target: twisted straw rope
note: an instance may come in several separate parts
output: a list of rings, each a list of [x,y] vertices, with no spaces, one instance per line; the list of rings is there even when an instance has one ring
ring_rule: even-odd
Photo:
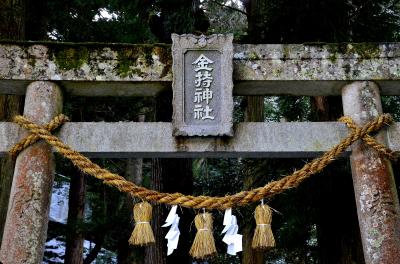
[[[371,136],[367,134],[361,138],[364,142],[365,143],[376,150],[377,152],[391,160],[396,160],[398,159],[398,155],[393,151],[389,149],[383,145],[377,142],[376,139]],[[339,121],[345,123],[348,127],[354,131],[357,131],[361,129],[355,125],[354,121],[350,118],[351,117],[344,116],[339,119]],[[389,121],[392,122],[392,120]]]
[[[22,150],[23,150],[29,146],[40,140],[40,137],[36,134],[30,134],[30,135],[26,137],[18,143],[13,146],[9,151],[9,152],[14,159]],[[55,130],[63,124],[68,121],[70,121],[68,117],[62,114],[60,114],[54,118],[47,124],[43,128],[50,132],[51,132]]]
[[[319,172],[345,151],[352,143],[359,139],[365,140],[367,144],[375,149],[389,158],[394,158],[394,153],[375,141],[372,137],[368,136],[369,133],[378,131],[384,126],[394,121],[390,115],[384,114],[360,128],[355,125],[351,118],[344,117],[339,120],[344,123],[352,130],[350,134],[334,147],[319,157],[304,165],[301,169],[296,171],[292,174],[278,180],[270,182],[264,186],[247,191],[242,191],[235,194],[222,197],[198,196],[184,195],[180,193],[167,193],[159,192],[138,186],[122,177],[107,170],[92,162],[87,158],[78,152],[73,150],[67,145],[51,134],[48,128],[54,128],[51,124],[44,126],[37,125],[26,118],[22,116],[15,116],[14,121],[22,127],[30,131],[33,137],[30,139],[25,139],[14,147],[10,152],[14,155],[23,148],[18,146],[27,146],[39,138],[46,141],[65,157],[71,160],[73,164],[86,173],[103,181],[103,183],[116,188],[122,192],[128,193],[132,196],[148,201],[172,205],[179,205],[185,207],[198,209],[202,208],[211,209],[223,209],[241,206],[258,201],[268,196],[279,194],[286,190],[296,187],[307,178],[312,175]],[[66,122],[67,119],[61,116],[54,118],[54,124],[59,123],[56,119]]]

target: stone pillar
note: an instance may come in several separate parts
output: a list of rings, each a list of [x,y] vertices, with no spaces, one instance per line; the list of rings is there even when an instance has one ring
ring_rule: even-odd
[[[55,163],[51,148],[46,142],[40,141],[22,151],[17,158],[14,174],[6,221],[0,252],[0,261],[6,264],[26,264],[41,263],[42,261],[47,233],[48,219],[52,188],[54,176]],[[27,89],[24,110],[24,115],[34,122],[41,124],[48,123],[51,119],[62,111],[62,93],[60,89],[56,84],[49,82],[38,81],[30,84]],[[21,138],[27,135],[27,132],[23,132]]]
[[[400,208],[391,163],[386,158],[382,157],[374,150],[366,145],[360,140],[353,145],[350,159],[357,209],[360,230],[365,260],[366,264],[376,264],[380,263],[391,264],[399,263],[400,259]],[[344,114],[351,117],[358,126],[362,126],[382,113],[382,109],[379,88],[375,83],[366,81],[358,81],[345,86],[342,91],[342,95]],[[380,132],[375,138],[382,143],[386,142],[385,132]],[[340,195],[340,189],[337,194]]]

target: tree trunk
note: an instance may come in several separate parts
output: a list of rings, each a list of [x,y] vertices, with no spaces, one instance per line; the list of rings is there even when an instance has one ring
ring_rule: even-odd
[[[317,232],[320,261],[324,264],[329,264],[340,263],[345,264],[364,263],[362,247],[359,230],[351,176],[344,163],[343,166],[333,166],[323,171],[324,176],[316,178],[314,188],[319,191],[315,201],[318,212],[317,215]],[[342,115],[341,99],[339,98],[317,96],[312,98],[312,108],[316,121],[333,121]],[[340,196],[336,191],[340,189]]]
[[[5,157],[0,160],[0,242],[3,234],[3,230],[7,213],[10,192],[14,170],[15,160],[9,157]],[[11,121],[12,117],[18,114],[22,111],[22,97],[13,95],[0,95],[0,121]]]
[[[163,182],[165,190],[169,192],[180,192],[184,194],[193,194],[193,182],[192,163],[192,159],[162,159],[161,163],[165,173],[163,173]],[[177,263],[187,264],[192,263],[191,259],[188,254],[192,243],[192,238],[189,231],[193,220],[194,219],[193,210],[185,208],[179,208],[177,212],[181,218],[179,223],[179,227],[181,231],[178,248],[171,255],[167,257],[167,262],[172,264]],[[170,207],[165,212],[164,219],[160,219],[163,225],[167,214]],[[169,228],[164,228],[164,237]],[[166,246],[167,239],[166,241],[163,236],[163,242]]]
[[[164,223],[170,207],[155,205],[153,208],[153,214],[152,225],[156,240],[156,244],[146,248],[145,261],[146,264],[160,263],[191,263],[188,253],[191,245],[189,232],[185,232],[190,229],[190,224],[193,219],[191,211],[186,209],[182,209],[182,214],[178,211],[181,217],[179,226],[180,230],[185,230],[181,234],[179,241],[178,250],[175,250],[173,254],[167,257],[166,254],[166,243],[165,236],[169,229],[160,227]],[[181,192],[187,194],[191,194],[193,190],[192,159],[153,159],[151,188],[155,190],[167,192]],[[170,122],[172,115],[172,93],[162,93],[157,99],[155,117],[156,121]]]
[[[171,33],[192,33],[196,31],[206,32],[209,24],[204,12],[200,7],[200,0],[183,1],[179,0],[177,1],[161,1],[159,6],[161,10],[160,16],[154,16],[150,17],[150,27],[154,35],[165,42],[171,42]],[[170,192],[180,192],[188,194],[192,194],[193,188],[192,159],[153,159],[152,179],[151,188],[159,191]],[[168,228],[161,229],[161,226],[164,222],[170,207],[156,205],[152,208],[154,209],[152,224],[156,240],[156,244],[146,248],[145,264],[160,263],[191,263],[188,253],[190,245],[188,234],[190,232],[182,232],[180,238],[178,249],[170,256],[166,258],[166,242],[165,238]],[[172,116],[172,92],[161,93],[157,98],[154,111],[155,115],[154,121],[171,122]],[[190,211],[183,209],[180,215],[180,222],[179,226],[181,230],[189,230],[192,219]]]
[[[131,158],[132,159],[127,159],[126,170],[126,179],[138,185],[141,185],[143,181],[143,177],[142,173],[143,167],[143,159],[139,159]],[[128,201],[129,199],[131,206],[132,204],[132,199],[130,195],[129,195],[127,199]]]
[[[267,1],[263,0],[242,0],[247,13],[248,27],[248,41],[251,43],[261,43],[266,41],[267,36],[266,29],[267,31],[268,16],[267,18],[268,8]],[[246,211],[246,215],[243,216],[244,223],[243,234],[243,245],[242,264],[255,264],[264,262],[264,252],[254,251],[251,246],[252,238],[255,227],[253,219],[253,212]],[[264,96],[246,96],[245,121],[248,122],[264,122]],[[253,189],[253,183],[256,182],[259,175],[255,175],[250,168],[250,166],[255,166],[254,163],[244,160],[243,163],[243,170],[245,174],[244,181],[244,189]]]
[[[23,40],[25,37],[25,14],[26,0],[2,0],[0,3],[0,39],[17,40]]]
[[[66,240],[66,244],[65,263],[72,264],[83,264],[83,247],[84,237],[83,228],[84,216],[85,194],[86,192],[85,177],[84,173],[77,171],[76,174],[71,176],[70,184],[69,197],[69,203],[67,229]]]
[[[118,242],[118,256],[117,260],[119,264],[136,264],[143,263],[143,254],[141,254],[140,249],[131,247],[128,242],[130,234],[129,232],[126,232],[127,236],[123,236]],[[138,185],[142,185],[143,181],[143,159],[137,158],[132,158],[126,160],[126,172],[125,176],[126,180],[133,182]],[[128,230],[133,230],[134,226],[133,217],[133,203],[131,195],[126,195],[126,198],[124,208],[130,212],[130,216],[126,225]],[[137,122],[145,122],[145,115],[141,113],[138,117]]]
[[[172,255],[166,257],[166,243],[165,236],[169,228],[160,228],[164,223],[170,207],[166,208],[162,206],[157,205],[153,207],[153,213],[152,226],[156,239],[156,244],[147,248],[146,249],[145,264],[160,263],[177,263],[188,264],[192,262],[188,254],[191,245],[190,232],[187,232],[190,228],[191,223],[194,217],[191,210],[184,208],[178,209],[178,213],[181,217],[179,225],[180,230],[182,231],[179,240],[178,249],[174,251]],[[191,160],[179,159],[153,159],[152,183],[151,188],[156,190],[170,192],[181,192],[185,194],[191,194],[193,189],[192,168],[192,164]]]
[[[4,0],[0,2],[0,39],[19,40],[23,40],[25,33],[25,0]],[[4,226],[7,213],[10,192],[14,170],[15,160],[8,157],[0,158],[0,242],[2,239]],[[10,121],[14,115],[20,114],[22,110],[22,97],[13,95],[0,95],[0,121]]]
[[[95,242],[95,246],[86,257],[83,262],[83,264],[89,264],[93,262],[97,257],[99,253],[100,252],[103,245],[104,240],[104,236],[100,236]]]
[[[243,218],[248,220],[244,222],[243,229],[243,245],[242,264],[260,264],[264,263],[264,253],[262,252],[253,250],[251,246],[253,234],[255,227],[253,219],[253,212],[246,210],[244,214]],[[245,122],[264,122],[264,96],[247,96],[246,99],[245,118]],[[250,162],[247,160],[243,160],[244,171],[245,175],[244,180],[244,189],[247,190],[254,188],[254,183],[260,175],[254,174],[250,167],[257,166],[254,162]]]
[[[154,264],[152,263],[166,264],[166,252],[164,246],[164,242],[165,232],[161,229],[162,222],[165,217],[162,209],[160,205],[153,205],[153,216],[151,221],[151,225],[154,233],[155,239],[155,244],[154,244],[145,248],[145,264]],[[159,191],[164,191],[163,180],[163,168],[162,164],[161,159],[153,159],[152,162],[151,189]]]
[[[28,40],[39,41],[48,40],[47,34],[48,30],[47,26],[49,17],[49,12],[47,5],[48,0],[27,0],[26,3],[26,10],[30,11],[26,13],[25,32],[25,39]]]
[[[248,28],[248,37],[250,42],[255,44],[258,43],[266,43],[268,36],[267,30],[268,31],[269,16],[268,15],[269,10],[268,9],[269,4],[267,0],[242,0],[247,12]]]

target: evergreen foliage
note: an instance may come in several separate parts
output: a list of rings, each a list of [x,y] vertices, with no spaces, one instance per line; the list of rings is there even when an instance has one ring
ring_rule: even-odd
[[[110,0],[41,0],[36,2],[28,0],[26,35],[31,40],[47,40],[81,42],[114,42],[139,43],[170,42],[170,33],[234,33],[236,42],[258,43],[348,42],[399,41],[400,20],[399,13],[400,4],[395,0],[303,0],[299,1],[281,0],[243,0],[243,6],[237,2],[221,0]],[[342,159],[330,167],[339,167],[326,175],[320,175],[303,185],[268,202],[282,214],[275,213],[273,225],[278,247],[269,253],[268,263],[323,263],[320,247],[321,238],[319,198],[323,196],[327,183],[337,176],[346,183],[346,190],[351,192],[351,182],[349,178],[349,165]],[[126,197],[88,177],[87,202],[92,211],[91,217],[71,228],[84,228],[85,238],[101,243],[107,249],[117,251],[122,240],[127,241],[131,231],[125,229],[130,220],[130,208],[126,208]],[[75,121],[133,121],[137,112],[144,112],[147,120],[154,121],[154,100],[147,98],[94,98],[71,97],[66,99],[64,112]],[[243,159],[204,159],[193,160],[195,194],[220,195],[237,192],[243,188]],[[270,121],[297,121],[316,120],[311,97],[284,96],[280,97],[266,97],[265,102],[265,120]],[[266,160],[248,159],[247,163],[256,177],[252,185],[256,187],[277,179],[302,166],[307,160],[280,159]],[[400,121],[400,99],[396,97],[383,97],[384,111],[392,113]],[[124,176],[125,160],[98,160],[99,164]],[[57,163],[59,173],[73,177],[77,174],[67,161],[59,159]],[[235,102],[234,122],[244,121],[243,98],[237,97]],[[67,232],[64,226],[50,225],[48,240]],[[217,259],[217,263],[239,263],[239,257],[229,257],[221,253]],[[144,185],[149,185],[150,161],[144,160]],[[216,214],[215,230],[221,230],[222,215]],[[225,246],[216,235],[218,252],[224,252]],[[255,207],[239,209],[239,214],[248,215]],[[137,260],[143,260],[143,250],[135,250]],[[253,223],[253,219],[241,219],[240,226]],[[340,109],[341,105],[336,103],[333,107]],[[64,179],[56,178],[58,182]]]

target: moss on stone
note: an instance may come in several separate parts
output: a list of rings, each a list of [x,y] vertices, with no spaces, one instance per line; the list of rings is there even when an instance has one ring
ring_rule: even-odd
[[[128,77],[129,75],[130,69],[131,71],[130,66],[130,64],[124,61],[119,61],[117,68],[118,75],[122,77],[123,78]]]
[[[249,53],[248,58],[251,60],[259,60],[260,58],[256,52],[253,51]]]
[[[351,80],[350,71],[351,73],[351,66],[349,64],[345,64],[344,66],[343,64],[343,69],[345,73],[346,79]]]
[[[330,59],[336,61],[338,54],[346,55],[357,54],[360,56],[360,59],[368,59],[375,58],[379,56],[380,52],[379,44],[375,43],[329,43],[325,45],[327,49],[327,50],[330,54]]]
[[[282,60],[285,61],[285,60],[290,58],[290,51],[288,46],[286,45],[284,45],[283,48],[283,56]]]
[[[116,69],[119,75],[123,78],[134,75],[141,75],[144,73],[139,69],[137,68],[139,63],[139,66],[152,66],[154,64],[153,55],[157,54],[162,62],[171,61],[171,55],[167,52],[170,52],[170,45],[165,45],[159,44],[151,45],[145,44],[143,45],[134,45],[126,46],[121,48],[117,50],[118,60],[118,64]],[[141,59],[138,63],[139,58],[144,58],[144,65]]]
[[[53,50],[53,56],[55,57],[55,61],[56,63],[59,67],[60,68],[64,70],[70,70],[79,69],[83,64],[88,62],[89,58],[89,52],[87,48],[83,46],[78,46],[80,47],[67,47],[56,50]]]
[[[131,71],[129,71],[133,74],[131,75],[137,75],[142,77],[143,75],[143,73],[140,69],[136,68],[131,68]]]
[[[380,53],[380,49],[378,44],[376,43],[354,43],[350,45],[347,46],[352,47],[353,52],[358,54],[364,59],[369,59],[377,57]]]
[[[328,59],[329,59],[331,63],[336,63],[337,61],[337,54],[335,53],[330,53]]]
[[[155,54],[159,57],[160,62],[164,64],[165,66],[162,71],[160,75],[160,78],[162,78],[167,75],[170,71],[172,66],[172,57],[171,46],[155,46],[154,49]]]
[[[281,74],[282,73],[282,69],[278,68],[274,69],[272,69],[272,72],[273,76],[278,78]]]
[[[154,63],[152,55],[153,55],[153,48],[154,48],[153,46],[145,45],[143,46],[143,50],[145,61],[147,66],[151,66]]]
[[[168,47],[171,45],[165,44],[140,44],[118,43],[109,43],[87,42],[80,42],[76,43],[70,42],[40,41],[41,42],[9,41],[0,41],[0,44],[15,44],[24,47],[26,50],[33,45],[44,45],[48,50],[49,55],[53,58],[60,69],[69,70],[79,69],[84,63],[89,62],[89,54],[93,52],[97,52],[101,53],[101,50],[105,48],[109,48],[113,51],[117,51],[119,56],[123,61],[120,66],[120,72],[126,72],[128,61],[136,61],[138,57],[138,54],[142,54],[144,47],[150,48],[155,45]]]
[[[36,58],[34,57],[29,57],[27,62],[29,66],[34,67],[35,67],[36,62]]]
[[[321,47],[319,48],[323,47],[329,43],[323,42],[304,42],[303,45],[308,46]]]
[[[302,71],[302,76],[307,79],[313,79],[314,75],[314,71],[316,70],[309,68],[305,68],[303,72]]]
[[[133,47],[128,47],[130,48],[123,48],[119,50],[118,50],[117,54],[118,64],[116,69],[117,69],[118,76],[119,75],[123,78],[130,76],[133,72],[132,73],[133,69],[132,70],[131,66],[135,66],[139,55],[139,52],[137,48]]]
[[[326,43],[324,46],[330,54],[335,54],[336,58],[337,56],[337,54],[347,54],[348,52],[347,43]]]
[[[167,65],[171,63],[172,61],[171,47],[169,45],[168,47],[164,46],[155,46],[154,48],[154,52],[159,58],[160,62]]]

